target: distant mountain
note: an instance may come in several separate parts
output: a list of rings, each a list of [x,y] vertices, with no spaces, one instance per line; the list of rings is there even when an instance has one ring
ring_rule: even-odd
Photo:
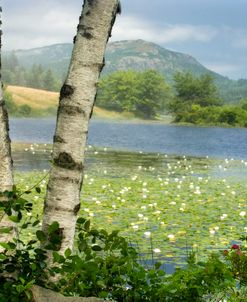
[[[103,75],[111,73],[120,70],[127,70],[132,69],[140,71],[148,69],[154,69],[163,74],[168,82],[171,82],[175,72],[179,71],[184,72],[190,72],[195,75],[209,74],[213,76],[218,87],[221,95],[227,102],[237,102],[243,98],[247,98],[247,80],[241,80],[235,81],[214,72],[206,68],[190,55],[185,54],[168,50],[156,44],[141,40],[129,40],[125,41],[114,42],[108,44],[106,54],[106,64],[103,70]],[[49,46],[25,50],[16,50],[15,53],[20,63],[26,67],[30,67],[34,64],[41,64],[43,67],[52,69],[58,75],[62,77],[66,74],[71,56],[72,48],[73,44],[56,44]]]

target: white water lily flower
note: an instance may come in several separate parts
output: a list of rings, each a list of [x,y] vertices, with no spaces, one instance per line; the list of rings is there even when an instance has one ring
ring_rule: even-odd
[[[146,231],[145,233],[144,231],[144,235],[146,238],[150,238],[151,234],[151,232],[150,231]]]
[[[221,214],[223,215],[219,218],[222,220],[225,220],[223,219],[227,218],[228,215],[226,214]]]

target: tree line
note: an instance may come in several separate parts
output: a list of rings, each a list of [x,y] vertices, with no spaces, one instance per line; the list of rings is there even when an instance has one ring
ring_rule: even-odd
[[[138,117],[148,119],[155,119],[160,117],[164,114],[172,114],[174,123],[187,123],[199,125],[223,125],[247,127],[247,100],[243,100],[237,105],[226,104],[220,96],[216,85],[212,76],[207,74],[196,77],[189,73],[185,73],[179,72],[174,75],[173,84],[169,85],[161,74],[153,70],[149,70],[144,72],[128,71],[119,71],[105,77],[100,81],[96,103],[99,107],[120,112],[131,112]]]
[[[232,105],[226,104],[220,96],[218,89],[212,76],[206,74],[199,77],[195,77],[190,73],[183,73],[179,72],[174,75],[173,84],[168,84],[163,75],[154,70],[149,70],[141,72],[130,70],[126,71],[118,71],[100,79],[98,86],[98,91],[96,101],[96,105],[105,109],[120,112],[127,112],[139,118],[146,119],[156,119],[161,117],[165,114],[172,114],[174,123],[187,123],[199,125],[225,125],[247,127],[247,100],[242,100],[238,105]],[[61,86],[61,80],[50,69],[46,70],[40,65],[35,64],[30,68],[26,68],[21,65],[14,52],[4,57],[3,64],[3,79],[5,83],[12,85],[23,86],[52,91],[58,91]],[[8,109],[11,115],[22,116],[28,116],[32,115],[32,108],[23,104],[21,108],[17,107],[8,93],[6,96]]]
[[[22,86],[46,90],[51,91],[59,91],[61,84],[61,80],[55,75],[51,69],[44,69],[41,64],[33,64],[30,68],[26,68],[20,64],[18,59],[14,52],[11,52],[10,54],[3,56],[3,66],[2,77],[5,84],[11,85]]]

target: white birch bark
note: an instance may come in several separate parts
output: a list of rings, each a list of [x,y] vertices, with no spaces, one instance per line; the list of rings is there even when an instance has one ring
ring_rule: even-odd
[[[43,231],[47,232],[47,226],[56,220],[60,227],[59,232],[62,236],[62,242],[58,250],[62,253],[68,248],[72,249],[73,245],[77,214],[80,208],[80,193],[83,179],[84,153],[88,131],[88,125],[91,115],[94,103],[99,76],[104,64],[104,54],[106,45],[119,8],[119,4],[118,0],[85,0],[80,18],[76,36],[74,39],[74,47],[67,77],[63,86],[60,92],[60,98],[57,116],[57,123],[54,137],[53,150],[53,163],[47,188],[44,208],[43,227]]]
[[[9,127],[8,114],[5,105],[3,97],[3,89],[1,77],[1,38],[2,34],[1,25],[1,17],[0,19],[0,192],[11,191],[13,186],[12,162],[11,153],[11,148],[9,134]],[[0,213],[0,228],[13,227],[12,222],[2,213]],[[7,241],[11,239],[14,233],[14,232],[7,234],[0,234],[0,241]],[[2,10],[0,6],[0,15]]]

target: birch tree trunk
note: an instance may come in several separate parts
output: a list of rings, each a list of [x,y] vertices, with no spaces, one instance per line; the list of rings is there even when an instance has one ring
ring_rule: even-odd
[[[88,131],[88,124],[93,108],[99,76],[104,64],[104,54],[106,45],[119,8],[119,4],[118,0],[84,0],[83,9],[80,18],[76,36],[74,39],[74,47],[67,77],[60,91],[60,98],[57,116],[57,122],[53,144],[53,163],[47,188],[44,207],[43,230],[46,234],[48,225],[55,221],[59,222],[59,233],[62,238],[61,246],[57,249],[62,253],[68,248],[72,249],[73,245],[77,214],[80,208],[80,193],[83,179],[84,153]]]
[[[1,39],[2,35],[1,24],[1,17],[0,19],[0,192],[11,191],[13,186],[12,162],[11,153],[11,148],[10,144],[9,131],[8,114],[5,105],[3,97],[3,87],[1,77]],[[11,227],[12,229],[13,225],[12,222],[5,216],[0,212],[0,228]],[[14,233],[4,234],[0,234],[0,241],[7,241],[11,239]],[[0,15],[2,10],[0,6]]]

